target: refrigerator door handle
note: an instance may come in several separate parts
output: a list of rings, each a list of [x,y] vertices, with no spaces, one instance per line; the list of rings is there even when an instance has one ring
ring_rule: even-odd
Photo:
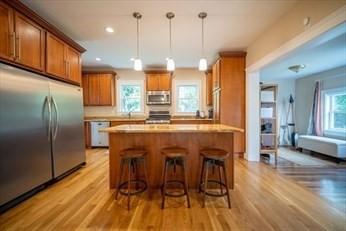
[[[43,103],[43,119],[45,119],[46,125],[48,125],[47,137],[48,141],[50,141],[51,125],[51,106],[49,98],[49,96],[46,96]],[[48,106],[48,118],[45,117],[45,110],[47,104]]]
[[[55,118],[55,120],[54,125],[55,123],[53,134],[53,140],[55,140],[57,136],[59,125],[59,112],[57,104],[53,96],[52,99],[52,100],[56,115]]]

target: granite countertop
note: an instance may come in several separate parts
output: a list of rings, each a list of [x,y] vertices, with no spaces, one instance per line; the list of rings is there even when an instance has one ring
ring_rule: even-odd
[[[197,133],[223,133],[240,132],[244,132],[244,130],[239,128],[229,126],[220,124],[199,124],[189,125],[183,124],[179,125],[167,124],[134,124],[132,125],[121,125],[107,128],[98,130],[101,132],[114,133],[186,133],[190,132]]]

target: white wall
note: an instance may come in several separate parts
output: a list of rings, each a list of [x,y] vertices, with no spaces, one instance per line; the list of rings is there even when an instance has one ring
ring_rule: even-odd
[[[283,131],[284,130],[280,129],[280,125],[285,125],[286,123],[286,117],[289,104],[289,98],[291,94],[295,99],[295,79],[285,79],[281,80],[270,80],[262,81],[264,85],[265,84],[275,84],[278,86],[277,99],[277,125],[279,137],[279,144],[282,145],[287,145],[283,136]],[[290,122],[291,118],[289,115],[289,121],[287,122]]]
[[[316,74],[304,77],[296,80],[295,86],[296,92],[296,126],[298,134],[306,134],[312,105],[315,83],[318,80],[323,80],[321,86],[321,90],[339,87],[346,86],[346,65],[341,67],[337,68]]]
[[[188,68],[182,69],[176,69],[173,76],[172,85],[174,86],[175,79],[184,80],[197,80],[201,81],[201,96],[202,106],[201,110],[203,110],[207,113],[208,108],[206,105],[206,77],[204,73],[196,69]],[[84,106],[84,112],[85,116],[118,116],[117,107],[115,106]],[[117,79],[140,80],[145,80],[145,76],[144,72],[138,72],[131,69],[116,69]],[[144,110],[144,114],[147,115],[150,110],[169,110],[173,114],[173,107],[174,103],[172,103],[172,106],[149,106],[145,105]],[[171,91],[174,91],[173,87]],[[171,93],[174,95],[174,92]]]

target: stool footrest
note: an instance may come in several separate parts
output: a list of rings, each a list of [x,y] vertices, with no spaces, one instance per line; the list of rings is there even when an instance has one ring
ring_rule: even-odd
[[[124,182],[119,185],[119,193],[123,195],[130,195],[130,196],[138,194],[144,192],[147,188],[147,183],[143,180],[132,180],[131,179],[130,184],[134,184],[138,183],[143,187],[141,187],[135,191],[129,192],[124,188],[125,184],[127,186],[129,182],[127,181]]]
[[[165,196],[174,197],[181,197],[186,195],[186,193],[185,192],[179,193],[170,193],[166,191],[165,194]],[[184,182],[179,180],[168,180],[167,182],[166,180],[166,185],[177,183],[183,186],[181,187],[184,187]],[[181,189],[184,190],[184,188]],[[161,190],[162,192],[162,189]]]
[[[218,193],[213,193],[206,191],[205,194],[209,196],[216,197],[220,197],[227,196],[227,190],[224,191],[226,192]],[[224,188],[226,189],[227,185],[219,181],[215,180],[208,180],[208,183],[214,183],[220,185]],[[199,188],[200,192],[204,193],[204,188],[206,187],[201,187],[206,184],[203,181],[199,186]]]

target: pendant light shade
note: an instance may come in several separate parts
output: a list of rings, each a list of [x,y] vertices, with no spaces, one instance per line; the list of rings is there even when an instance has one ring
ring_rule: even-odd
[[[206,71],[207,69],[207,60],[205,58],[201,58],[199,61],[199,71]]]
[[[172,38],[171,33],[171,19],[175,17],[174,13],[170,12],[169,11],[166,15],[166,16],[169,20],[169,57],[165,60],[167,60],[167,71],[174,71],[175,69],[175,63],[172,57],[172,44],[171,39],[172,41],[171,36]]]
[[[139,57],[139,21],[142,17],[142,15],[140,13],[136,12],[134,12],[133,15],[134,18],[136,18],[137,24],[137,46],[136,57],[137,58],[133,59],[134,63],[134,70],[137,71],[142,71],[142,62],[140,58]]]
[[[171,58],[167,58],[167,71],[174,71],[175,69],[175,63],[173,59]]]
[[[199,63],[199,71],[206,71],[208,66],[207,63],[207,62],[206,58],[203,58],[204,54],[204,20],[207,16],[207,14],[206,12],[202,12],[198,14],[198,16],[202,21],[202,31],[201,35],[202,39],[201,43],[202,45],[201,54],[202,58],[200,58]]]
[[[142,62],[139,58],[135,58],[137,59],[134,59],[134,70],[137,71],[142,71]]]

